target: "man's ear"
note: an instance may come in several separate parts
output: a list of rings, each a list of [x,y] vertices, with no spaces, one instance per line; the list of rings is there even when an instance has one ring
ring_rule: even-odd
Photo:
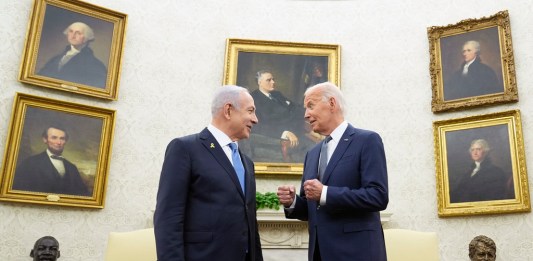
[[[32,257],[33,259],[34,255],[34,250],[32,249],[30,253],[30,257]]]
[[[334,97],[330,97],[328,103],[331,109],[333,109],[337,107],[336,105],[336,101]]]
[[[57,254],[57,258],[61,257],[60,256],[60,251],[58,249]]]
[[[230,119],[231,117],[231,113],[232,105],[230,103],[226,103],[225,105],[224,103],[224,107],[223,110],[224,116],[226,119]]]

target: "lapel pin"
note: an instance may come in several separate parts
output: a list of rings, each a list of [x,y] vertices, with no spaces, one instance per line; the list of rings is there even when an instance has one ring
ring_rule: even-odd
[[[210,149],[211,147],[212,149],[216,147],[215,146],[214,143],[211,143],[210,145]]]
[[[350,139],[345,138],[344,141],[348,141]]]

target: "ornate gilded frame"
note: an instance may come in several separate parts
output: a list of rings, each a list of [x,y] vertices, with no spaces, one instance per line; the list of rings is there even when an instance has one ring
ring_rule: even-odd
[[[25,94],[17,93],[14,100],[12,117],[7,138],[0,182],[0,200],[5,201],[92,208],[103,208],[104,204],[115,118],[115,110],[100,108]],[[39,189],[33,189],[18,190],[13,188],[15,176],[23,172],[17,172],[17,168],[26,163],[25,159],[43,153],[47,147],[43,141],[42,132],[50,126],[57,126],[49,124],[59,124],[67,130],[67,142],[64,147],[63,155],[65,159],[75,165],[87,189],[87,195],[75,194],[59,194],[47,193]],[[46,168],[38,168],[43,171]],[[30,166],[34,164],[26,164]]]
[[[119,80],[127,19],[127,15],[122,13],[77,0],[35,0],[29,23],[28,29],[19,76],[21,82],[59,90],[112,100],[117,100]],[[82,22],[90,26],[94,32],[95,40],[88,45],[96,58],[104,65],[107,72],[107,76],[100,74],[98,81],[92,81],[82,80],[82,76],[65,73],[66,75],[56,76],[56,74],[43,73],[42,69],[56,57],[60,57],[68,43],[63,32],[73,22]],[[65,67],[70,66],[66,63]],[[88,68],[87,64],[83,67]]]
[[[340,46],[332,44],[305,43],[274,41],[242,39],[229,38],[226,43],[223,84],[236,84],[247,88],[251,91],[257,89],[256,73],[260,70],[266,69],[273,72],[276,82],[276,89],[282,92],[293,101],[299,102],[303,101],[303,91],[313,83],[308,69],[314,64],[320,64],[323,75],[324,81],[328,81],[340,86]],[[301,175],[303,171],[303,162],[255,161],[255,170],[257,174],[270,174]]]
[[[469,19],[463,20],[458,23],[445,26],[432,26],[427,29],[429,41],[431,84],[432,82],[432,111],[436,113],[451,110],[458,110],[473,107],[514,102],[518,102],[518,95],[515,71],[509,15],[507,11],[501,11],[491,16],[478,19]],[[494,71],[498,90],[491,89],[487,86],[479,87],[472,87],[471,93],[459,93],[454,86],[461,86],[454,83],[454,79],[460,78],[456,75],[461,69],[461,63],[463,62],[462,51],[463,44],[470,40],[476,40],[480,45],[480,60]],[[473,86],[470,82],[467,86]]]
[[[439,217],[511,213],[516,212],[529,212],[531,208],[523,138],[522,134],[520,110],[507,111],[447,120],[437,121],[433,123],[435,147],[438,211]],[[483,139],[488,142],[490,150],[481,164],[481,168],[475,175],[495,175],[488,172],[505,174],[504,182],[496,185],[504,190],[495,189],[490,191],[501,191],[501,193],[490,195],[477,191],[472,194],[467,193],[459,184],[466,178],[472,183],[471,172],[474,165],[470,154],[471,142],[478,139]],[[488,187],[490,183],[485,181],[475,188]],[[490,172],[488,163],[494,166]],[[495,171],[494,167],[502,171]],[[474,184],[479,183],[479,178]],[[472,196],[478,198],[472,200]],[[465,194],[470,196],[465,198]]]

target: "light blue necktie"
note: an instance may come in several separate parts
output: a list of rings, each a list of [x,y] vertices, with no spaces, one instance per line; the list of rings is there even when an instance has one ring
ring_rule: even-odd
[[[320,154],[319,164],[318,179],[321,180],[322,180],[327,166],[327,144],[332,138],[331,136],[327,136],[322,143]]]
[[[244,167],[241,160],[238,149],[238,145],[233,142],[228,144],[231,149],[232,153],[232,158],[233,166],[237,174],[243,193],[245,192],[245,182],[244,184],[245,178],[245,172]]]

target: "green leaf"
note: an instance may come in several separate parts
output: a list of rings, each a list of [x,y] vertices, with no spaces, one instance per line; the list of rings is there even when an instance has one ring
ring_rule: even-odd
[[[257,209],[265,208],[279,210],[281,205],[276,194],[277,193],[271,192],[262,193],[260,192],[256,192],[256,205]]]

